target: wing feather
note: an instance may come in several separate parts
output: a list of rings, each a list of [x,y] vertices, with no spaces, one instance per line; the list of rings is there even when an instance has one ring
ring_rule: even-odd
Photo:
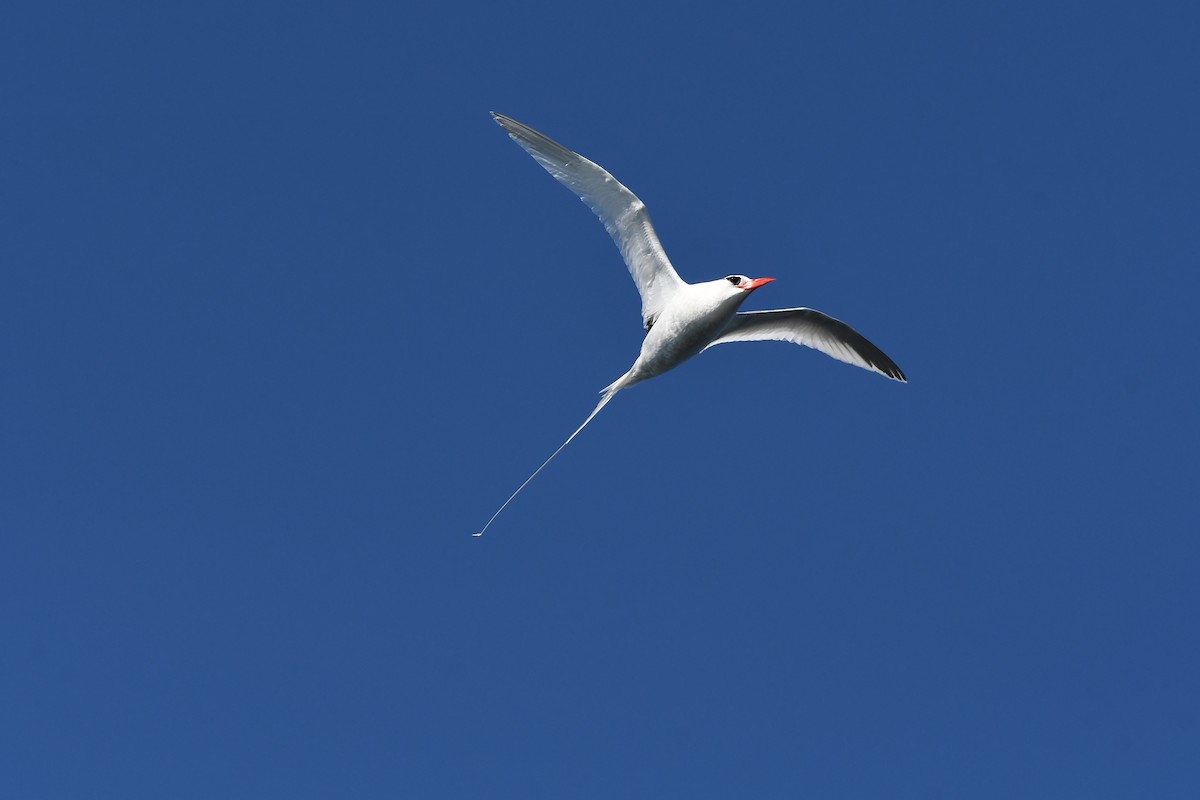
[[[523,124],[501,114],[493,113],[496,122],[545,169],[589,206],[602,222],[619,249],[642,298],[643,323],[648,330],[669,299],[684,284],[668,259],[652,224],[644,203],[603,168]]]
[[[847,324],[813,309],[805,308],[786,309],[737,313],[727,328],[708,347],[726,342],[777,340],[790,342],[815,349],[838,360],[873,371],[892,379],[907,383],[905,375],[887,355]]]

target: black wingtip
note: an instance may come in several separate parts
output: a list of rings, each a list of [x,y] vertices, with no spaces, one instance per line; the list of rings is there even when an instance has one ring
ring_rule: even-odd
[[[908,383],[907,378],[902,370],[893,362],[889,359],[885,361],[872,361],[872,366],[884,375],[884,376],[902,383]]]

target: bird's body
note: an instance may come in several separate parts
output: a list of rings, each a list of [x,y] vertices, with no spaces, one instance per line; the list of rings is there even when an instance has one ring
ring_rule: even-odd
[[[737,288],[724,279],[698,284],[686,284],[679,288],[664,307],[644,339],[639,356],[630,370],[630,378],[626,386],[663,374],[701,352],[727,327],[739,307],[749,296],[751,290]]]
[[[754,290],[774,280],[737,275],[690,285],[680,278],[668,260],[642,202],[601,167],[526,126],[500,114],[492,114],[498,123],[542,166],[593,209],[615,241],[643,298],[643,323],[647,331],[638,358],[626,373],[603,390],[600,402],[579,428],[511,495],[476,536],[481,536],[508,504],[558,455],[619,391],[662,374],[716,344],[738,341],[782,340],[809,346],[833,357],[903,382],[904,374],[885,354],[846,324],[814,310],[801,308],[739,313],[738,309]]]

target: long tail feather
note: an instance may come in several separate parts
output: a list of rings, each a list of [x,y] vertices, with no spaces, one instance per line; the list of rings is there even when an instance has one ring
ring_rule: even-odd
[[[522,483],[492,516],[482,530],[471,535],[477,537],[482,536],[500,514],[535,477],[581,432],[615,395],[619,391],[626,386],[629,373],[627,373],[603,390],[601,399],[597,405],[584,421],[546,460],[541,466]]]

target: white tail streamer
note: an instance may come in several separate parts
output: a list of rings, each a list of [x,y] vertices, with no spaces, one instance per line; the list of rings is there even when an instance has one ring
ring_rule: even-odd
[[[581,432],[615,395],[619,391],[626,386],[631,373],[626,373],[603,390],[601,400],[580,426],[539,466],[537,470],[526,479],[499,508],[492,516],[482,530],[471,535],[477,537],[482,536],[499,515],[542,470]]]

